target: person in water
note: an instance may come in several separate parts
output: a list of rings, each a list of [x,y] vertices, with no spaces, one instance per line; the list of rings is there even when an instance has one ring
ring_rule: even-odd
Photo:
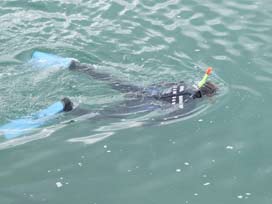
[[[125,100],[114,107],[100,109],[95,117],[97,119],[105,119],[113,117],[123,118],[130,114],[143,113],[141,112],[147,113],[156,110],[170,110],[164,118],[169,119],[186,116],[192,114],[198,100],[199,101],[206,97],[210,97],[215,95],[217,91],[217,87],[212,83],[206,80],[211,73],[211,68],[208,68],[204,77],[196,86],[187,85],[184,81],[179,82],[155,84],[147,87],[142,87],[130,84],[113,78],[110,74],[98,72],[94,66],[82,63],[76,60],[69,58],[63,58],[50,54],[39,52],[34,52],[31,62],[37,67],[44,69],[49,67],[62,66],[71,70],[81,72],[87,74],[93,78],[98,80],[105,81],[111,88],[125,95]],[[65,112],[71,112],[71,115],[82,115],[97,111],[93,110],[86,110],[79,108],[81,107],[74,108],[73,102],[68,98],[63,98],[62,100],[53,104],[48,107],[30,115],[14,120],[4,125],[0,126],[0,136],[3,135],[6,139],[10,139],[21,136],[46,124],[54,118],[58,113]]]
[[[121,113],[129,112],[131,113],[141,111],[150,112],[157,109],[167,109],[173,107],[177,110],[169,116],[184,115],[189,112],[195,107],[197,100],[200,100],[206,97],[210,97],[215,95],[218,88],[214,84],[206,80],[211,73],[211,68],[209,67],[206,72],[204,77],[197,86],[190,86],[183,82],[164,83],[157,85],[153,85],[146,87],[142,87],[126,83],[119,80],[112,78],[111,74],[98,72],[94,66],[87,64],[81,63],[75,60],[73,60],[69,67],[70,70],[81,72],[87,74],[93,78],[98,80],[105,81],[113,89],[125,94],[125,98],[129,98],[123,102],[119,104],[119,107],[115,107],[110,110],[101,111],[102,114],[107,115],[113,114],[114,112]],[[68,110],[72,110],[72,102],[67,99]]]

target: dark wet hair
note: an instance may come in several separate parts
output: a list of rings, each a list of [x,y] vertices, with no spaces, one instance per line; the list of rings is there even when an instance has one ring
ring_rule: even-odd
[[[219,88],[212,83],[208,81],[209,82],[207,82],[200,88],[201,96],[210,96],[208,97],[215,95],[218,89]]]

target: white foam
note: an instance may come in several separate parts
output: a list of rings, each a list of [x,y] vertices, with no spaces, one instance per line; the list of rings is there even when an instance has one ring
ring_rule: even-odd
[[[206,183],[202,184],[205,186],[207,186],[211,184],[208,182]]]
[[[242,195],[238,195],[237,198],[239,199],[243,199],[243,196]]]
[[[56,182],[56,186],[59,188],[63,186],[61,182]]]
[[[235,148],[232,146],[228,145],[227,147],[226,145],[226,149],[230,149],[231,150]]]

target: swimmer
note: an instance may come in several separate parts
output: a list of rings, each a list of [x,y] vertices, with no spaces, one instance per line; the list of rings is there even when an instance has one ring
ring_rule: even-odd
[[[106,108],[97,112],[99,112],[95,119],[105,119],[113,117],[123,118],[125,114],[147,113],[156,110],[171,110],[166,118],[170,119],[190,115],[194,109],[198,100],[202,100],[206,97],[211,97],[215,95],[217,91],[217,87],[211,82],[207,81],[208,77],[211,73],[212,69],[208,68],[202,80],[196,85],[189,85],[182,81],[181,82],[165,83],[152,85],[147,87],[142,87],[123,82],[113,78],[110,74],[100,72],[92,65],[81,63],[74,59],[68,58],[64,58],[50,54],[38,52],[35,52],[32,57],[31,61],[36,67],[44,69],[50,67],[59,67],[68,68],[72,71],[82,72],[97,80],[105,81],[111,88],[123,94],[124,94],[125,100],[114,107]],[[29,116],[14,120],[7,124],[0,126],[0,136],[3,135],[7,140],[21,136],[46,124],[58,114],[64,112],[72,112],[72,115],[83,115],[92,112],[92,111],[79,108],[80,107],[74,108],[72,101],[68,98],[64,98],[59,102],[57,102],[48,107]]]

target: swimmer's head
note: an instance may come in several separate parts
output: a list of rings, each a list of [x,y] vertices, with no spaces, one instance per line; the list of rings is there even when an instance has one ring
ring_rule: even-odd
[[[208,81],[200,88],[200,91],[202,96],[206,96],[210,97],[215,95],[218,89],[218,87],[212,83]]]
[[[205,83],[202,87],[195,91],[194,97],[196,98],[200,98],[204,96],[206,96],[210,97],[215,95],[218,89],[217,86],[216,86],[212,83],[208,81],[208,82]]]

